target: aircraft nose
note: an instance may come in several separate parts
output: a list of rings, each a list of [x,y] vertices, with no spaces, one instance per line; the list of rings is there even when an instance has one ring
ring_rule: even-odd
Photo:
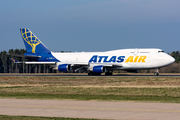
[[[162,59],[161,62],[161,64],[165,66],[168,65],[173,64],[171,63],[175,62],[175,60],[172,56],[168,55],[166,55],[166,59]]]
[[[175,59],[171,56],[169,56],[169,59],[168,59],[170,63],[174,63],[175,61]]]

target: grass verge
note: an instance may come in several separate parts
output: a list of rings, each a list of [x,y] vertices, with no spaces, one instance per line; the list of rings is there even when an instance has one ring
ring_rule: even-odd
[[[96,100],[115,101],[133,101],[162,102],[176,103],[180,103],[180,88],[112,88],[110,87],[105,89],[103,88],[92,88],[72,87],[63,87],[57,88],[53,90],[51,88],[45,87],[42,89],[37,90],[37,88],[17,87],[15,88],[5,88],[5,90],[1,89],[0,92],[0,97],[10,98],[27,99],[64,99],[83,100]],[[50,88],[51,91],[48,91]],[[25,90],[26,91],[21,91],[21,90]]]
[[[77,118],[68,118],[54,117],[42,117],[28,116],[12,116],[0,115],[0,119],[3,120],[99,120],[97,119],[91,119]]]
[[[180,78],[178,77],[169,78],[163,77],[108,77],[89,77],[91,78],[83,77],[54,77],[0,77],[0,98],[8,98],[31,99],[62,99],[85,100],[94,100],[117,101],[133,101],[154,102],[180,103]]]

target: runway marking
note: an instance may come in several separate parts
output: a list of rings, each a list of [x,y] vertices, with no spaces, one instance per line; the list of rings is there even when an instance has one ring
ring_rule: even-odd
[[[175,113],[180,113],[180,111],[166,110],[152,110],[138,109],[118,109],[104,108],[93,108],[79,107],[60,107],[46,106],[28,106],[14,105],[0,105],[0,107],[14,107],[29,108],[47,108],[62,109],[74,109],[79,110],[77,109],[81,110],[85,109],[83,110],[103,110],[118,111],[136,111],[139,112],[137,111],[146,112],[160,112]]]

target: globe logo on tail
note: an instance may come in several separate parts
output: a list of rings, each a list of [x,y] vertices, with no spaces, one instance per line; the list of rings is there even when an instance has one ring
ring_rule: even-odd
[[[32,49],[32,53],[35,53],[36,47],[36,46],[40,44],[41,42],[31,31],[26,28],[22,28],[24,29],[21,29],[21,34],[25,42],[29,44],[30,45]]]

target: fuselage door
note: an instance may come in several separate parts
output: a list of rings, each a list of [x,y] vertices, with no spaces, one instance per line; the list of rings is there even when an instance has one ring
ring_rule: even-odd
[[[139,51],[136,47],[134,51],[134,56],[137,56],[139,53]]]

